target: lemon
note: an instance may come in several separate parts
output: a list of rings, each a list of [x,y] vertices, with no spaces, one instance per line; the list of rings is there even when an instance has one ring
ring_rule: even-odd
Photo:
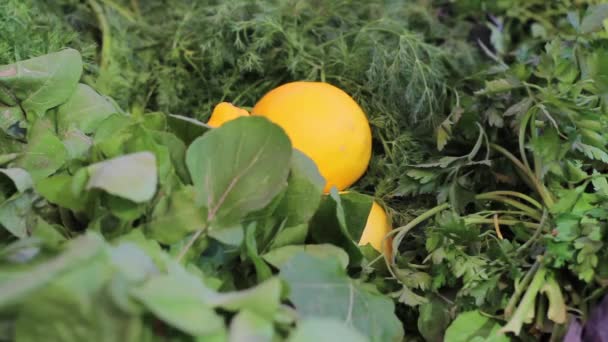
[[[226,102],[221,102],[215,106],[211,116],[207,123],[209,125],[212,127],[218,127],[227,122],[242,116],[249,116],[249,113],[245,110],[241,108],[235,106],[230,103]]]
[[[390,238],[385,240],[385,237],[392,229],[391,223],[385,211],[378,203],[374,201],[368,217],[367,222],[359,242],[359,245],[364,245],[368,243],[378,251],[388,256],[392,255],[392,242]]]
[[[371,156],[372,137],[368,120],[365,114],[358,104],[346,93],[340,89],[327,83],[319,82],[305,82],[301,81],[284,84],[270,91],[253,107],[251,114],[263,116],[282,127],[290,138],[294,147],[304,153],[315,162],[320,172],[326,181],[325,192],[329,191],[333,185],[339,190],[346,189],[361,177],[367,169]]]

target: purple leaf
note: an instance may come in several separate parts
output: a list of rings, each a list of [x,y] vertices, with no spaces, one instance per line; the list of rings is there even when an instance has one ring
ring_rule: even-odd
[[[608,342],[608,296],[605,296],[599,305],[595,307],[591,313],[589,320],[585,324],[583,335],[583,341],[604,342]]]
[[[582,342],[582,338],[581,340],[583,328],[578,319],[573,317],[570,321],[567,332],[563,340],[563,342]]]

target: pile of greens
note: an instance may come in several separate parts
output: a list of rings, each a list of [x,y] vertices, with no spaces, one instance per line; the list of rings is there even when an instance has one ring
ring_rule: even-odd
[[[0,247],[0,318],[4,340],[91,340],[326,340],[529,341],[542,339],[576,341],[601,334],[608,319],[606,300],[598,307],[608,282],[608,168],[608,6],[596,0],[410,1],[301,0],[175,1],[64,0],[42,5],[37,2],[8,0],[0,8],[0,71]],[[299,79],[328,81],[352,94],[369,115],[374,137],[374,155],[368,172],[350,193],[322,195],[323,181],[312,161],[293,149],[282,130],[262,118],[242,118],[210,131],[203,123],[216,103],[226,100],[247,108],[276,85]],[[374,199],[387,203],[394,223],[393,254],[385,258],[369,246],[356,246]]]
[[[324,182],[312,160],[294,150],[284,131],[263,117],[241,118],[211,131],[194,119],[157,112],[138,115],[124,113],[115,103],[79,81],[83,63],[77,50],[69,49],[0,67],[2,128],[0,138],[0,222],[2,229],[0,307],[6,339],[21,341],[144,340],[242,340],[251,338],[308,341],[318,334],[356,340],[399,340],[404,331],[394,311],[394,303],[373,286],[374,279],[361,269],[379,254],[369,247],[357,247],[373,198],[353,192],[340,196],[336,192],[322,199]]]

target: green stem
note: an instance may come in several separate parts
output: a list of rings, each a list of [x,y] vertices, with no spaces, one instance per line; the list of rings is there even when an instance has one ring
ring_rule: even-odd
[[[507,305],[504,310],[504,315],[506,319],[510,319],[512,316],[516,306],[520,298],[526,289],[539,268],[540,266],[540,261],[536,261],[534,265],[530,269],[524,277],[515,292],[511,297]]]
[[[207,228],[206,226],[196,231],[191,237],[186,244],[180,251],[176,259],[179,262],[187,253],[196,241],[206,229]]]
[[[536,178],[540,180],[541,179],[542,163],[541,159],[539,157],[536,153],[533,153],[534,163],[534,170]],[[534,124],[530,124],[530,127],[531,135],[533,139],[537,139],[538,137],[538,131],[535,126]],[[531,122],[534,123],[536,120],[536,114],[533,114],[531,118]]]
[[[519,148],[521,157],[523,162],[527,168],[530,168],[530,165],[527,159],[527,157],[525,151],[525,134],[526,128],[530,120],[532,115],[532,111],[528,111],[524,117],[523,116],[522,121],[520,125],[519,134]]]
[[[396,277],[392,270],[392,265],[394,265],[394,258],[398,250],[398,246],[405,235],[412,229],[419,224],[432,217],[438,213],[449,208],[450,207],[449,203],[444,203],[429,210],[425,212],[411,221],[405,225],[392,230],[384,237],[383,244],[384,244],[386,239],[388,239],[394,235],[398,235],[392,240],[392,246],[393,252],[389,261],[388,257],[385,257],[385,260],[390,271]]]
[[[508,198],[502,196],[491,194],[481,194],[474,197],[479,200],[491,200],[504,203],[521,210],[527,213],[532,217],[538,220],[542,219],[541,218],[541,214],[536,210],[524,204]]]
[[[111,43],[112,39],[109,25],[104,13],[103,9],[99,3],[95,0],[88,0],[89,5],[93,11],[99,24],[100,29],[102,33],[101,51],[100,64],[100,75],[107,68],[108,62],[111,58]]]
[[[519,198],[528,202],[534,206],[539,209],[543,209],[542,205],[537,201],[531,197],[522,193],[514,191],[491,191],[493,192],[489,192],[478,195],[478,196],[487,195],[509,196]]]
[[[525,250],[533,244],[538,238],[542,232],[544,226],[546,222],[548,215],[546,208],[543,212],[542,217],[538,226],[532,237],[522,245],[518,248],[516,252],[519,253]]]
[[[494,144],[489,145],[497,151],[502,154],[510,160],[517,167],[522,171],[531,182],[534,185],[535,189],[539,194],[547,207],[553,207],[554,201],[550,194],[543,184],[537,179],[535,174],[528,168],[527,168],[512,154],[501,146]]]
[[[545,268],[540,268],[536,273],[533,278],[514,314],[505,326],[500,331],[504,333],[511,332],[518,336],[525,321],[531,309],[534,310],[534,306],[537,295],[544,284],[547,271]]]
[[[501,225],[512,226],[520,224],[528,228],[537,229],[540,224],[531,223],[527,222],[523,222],[519,220],[510,220],[498,219],[498,223]],[[465,224],[494,224],[494,219],[488,219],[472,217],[464,217]]]

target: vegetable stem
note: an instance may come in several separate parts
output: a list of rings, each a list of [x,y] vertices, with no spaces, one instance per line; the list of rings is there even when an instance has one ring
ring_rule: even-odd
[[[206,229],[206,226],[196,231],[191,237],[186,244],[180,251],[176,259],[179,262],[185,255],[193,245],[196,241]]]
[[[491,200],[504,203],[514,207],[523,211],[527,213],[532,217],[538,220],[542,219],[541,218],[541,214],[536,210],[524,204],[508,198],[499,195],[491,194],[482,194],[475,196],[476,199],[481,200]]]
[[[498,223],[501,225],[513,226],[514,225],[521,224],[526,227],[531,228],[538,228],[539,224],[532,223],[528,222],[524,222],[519,220],[510,220],[498,219]],[[465,224],[493,224],[495,223],[494,219],[489,218],[491,219],[472,217],[464,217]]]
[[[518,336],[525,321],[531,310],[534,312],[534,305],[537,295],[544,284],[547,271],[544,267],[538,269],[535,274],[520,303],[515,312],[509,321],[500,331],[504,333],[511,332]]]
[[[550,194],[544,185],[539,180],[533,172],[519,161],[516,157],[504,148],[496,144],[491,143],[490,146],[497,151],[502,154],[510,160],[517,167],[522,171],[526,177],[528,177],[531,182],[534,186],[536,191],[538,192],[546,206],[550,207],[554,205],[554,201]]]
[[[100,64],[100,74],[106,69],[109,61],[111,57],[111,35],[110,28],[102,7],[96,0],[88,0],[89,5],[93,11],[99,24],[100,29],[102,33],[101,49]]]
[[[507,305],[504,310],[504,315],[506,319],[510,319],[517,304],[521,296],[536,273],[540,266],[540,262],[538,260],[530,269],[526,274],[519,285],[515,292],[511,297]]]
[[[534,206],[539,209],[543,209],[543,206],[537,201],[531,197],[520,192],[512,191],[506,191],[502,190],[504,191],[496,191],[488,192],[481,194],[477,195],[480,196],[487,195],[508,196],[515,197],[519,198],[528,202]]]

